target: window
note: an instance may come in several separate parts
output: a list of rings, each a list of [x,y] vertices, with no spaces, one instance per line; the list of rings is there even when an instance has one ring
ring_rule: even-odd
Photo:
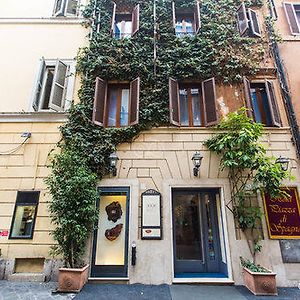
[[[108,83],[104,80],[98,77],[97,76],[96,83],[94,101],[93,118],[93,122],[99,126],[108,127],[121,127],[138,124],[139,95],[140,83],[139,77],[129,83]]]
[[[274,87],[272,81],[266,80],[263,82],[250,82],[248,79],[244,78],[244,82],[246,101],[247,106],[250,110],[248,112],[248,117],[253,117],[255,121],[264,124],[265,126],[274,127],[274,126],[279,127],[281,126],[281,122],[280,115],[275,95]]]
[[[184,83],[178,83],[176,79],[170,78],[169,81],[170,114],[170,123],[177,126],[208,126],[215,125],[218,121],[218,117],[216,107],[216,101],[215,82],[214,78],[209,79],[202,82]]]
[[[79,0],[56,0],[55,3],[53,15],[56,16],[75,16],[78,14]]]
[[[140,8],[139,4],[134,7],[131,13],[125,12],[120,12],[116,13],[117,6],[114,2],[113,10],[111,28],[113,35],[114,38],[119,39],[129,38],[133,36],[138,32],[139,28],[139,12]]]
[[[291,33],[291,34],[295,35],[299,35],[300,33],[300,3],[298,4],[296,4],[284,2],[283,4],[286,15],[289,25]]]
[[[37,209],[40,191],[19,191],[17,195],[16,203],[14,211],[13,218],[11,226],[9,238],[12,239],[32,239],[35,223],[37,213]]]
[[[244,3],[242,3],[238,9],[237,12],[237,16],[238,28],[241,36],[260,37],[261,37],[261,33],[257,12],[249,8],[247,10]]]
[[[37,82],[34,91],[32,105],[34,111],[41,111],[45,110],[58,111],[64,111],[70,104],[72,100],[72,96],[74,83],[75,65],[74,61],[50,60],[46,60],[42,59],[39,72]]]
[[[176,9],[175,2],[172,2],[173,20],[173,24],[175,31],[176,36],[180,37],[187,36],[192,36],[198,33],[201,26],[200,13],[200,5],[198,1],[195,1],[195,4],[194,11],[181,9]]]

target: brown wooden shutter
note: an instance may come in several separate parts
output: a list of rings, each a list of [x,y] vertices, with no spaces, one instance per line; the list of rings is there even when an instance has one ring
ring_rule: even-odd
[[[254,116],[252,102],[250,90],[250,81],[245,77],[243,77],[244,88],[245,92],[245,98],[246,106],[248,110],[247,111],[247,116],[251,118],[255,117]]]
[[[133,125],[138,124],[139,118],[139,101],[140,83],[140,79],[138,76],[135,80],[131,81],[130,86],[130,101],[129,120],[129,125]]]
[[[132,36],[133,36],[138,32],[139,28],[139,18],[140,6],[138,3],[134,8],[132,14]]]
[[[173,0],[172,5],[172,18],[174,30],[176,27],[176,10],[175,3]]]
[[[238,26],[240,34],[241,35],[243,35],[249,28],[248,20],[246,10],[245,5],[243,2],[238,9],[237,12],[237,16]]]
[[[196,34],[198,33],[201,27],[201,21],[200,8],[200,4],[198,0],[196,0],[195,9],[194,15],[195,21],[195,30]]]
[[[179,96],[179,91],[178,84],[177,80],[173,79],[174,78],[169,78],[169,97],[170,117],[170,123],[176,126],[180,126],[180,115]]]
[[[107,82],[102,79],[98,77],[97,76],[96,81],[94,99],[93,114],[92,119],[95,124],[100,126],[104,126],[105,116],[106,103],[107,95]]]
[[[265,81],[265,82],[268,99],[271,116],[272,120],[273,126],[280,127],[281,127],[281,120],[279,111],[275,95],[274,87],[272,82],[268,80]]]
[[[202,94],[203,100],[205,126],[210,126],[214,125],[218,123],[218,118],[216,100],[215,81],[213,77],[209,79],[202,82]]]
[[[111,21],[111,33],[114,38],[115,32],[115,25],[116,9],[116,3],[113,2],[112,4],[113,4],[112,14]]]
[[[296,35],[300,34],[300,30],[299,26],[295,12],[294,8],[292,3],[286,3],[284,2],[283,4],[286,15],[290,29],[291,33],[295,35]]]
[[[248,13],[250,21],[250,25],[252,33],[254,36],[261,37],[261,33],[258,19],[258,15],[257,15],[256,11],[252,10],[253,9],[248,9]]]

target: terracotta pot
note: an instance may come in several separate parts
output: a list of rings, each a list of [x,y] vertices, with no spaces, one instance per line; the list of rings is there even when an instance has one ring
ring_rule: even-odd
[[[59,269],[58,282],[58,291],[63,292],[80,292],[80,291],[83,287],[87,281],[88,277],[89,264],[82,268],[61,268]]]
[[[244,273],[243,271],[245,287],[246,286],[254,295],[278,295],[277,291],[276,282],[276,273],[270,272],[271,273],[253,272],[246,268],[244,268]]]

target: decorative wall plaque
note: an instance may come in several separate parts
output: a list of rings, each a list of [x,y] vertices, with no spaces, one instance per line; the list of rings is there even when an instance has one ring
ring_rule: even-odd
[[[299,197],[297,187],[289,187],[285,188],[280,188],[288,194],[288,197],[272,198],[268,194],[264,193],[263,196],[266,218],[267,225],[270,239],[300,239],[300,208]]]
[[[142,217],[141,238],[144,239],[158,239],[158,240],[162,238],[161,213],[161,194],[153,189],[150,189],[142,193],[141,199],[142,213]]]

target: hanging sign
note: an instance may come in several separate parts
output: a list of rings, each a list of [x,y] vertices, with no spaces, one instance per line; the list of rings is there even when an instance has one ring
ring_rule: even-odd
[[[142,216],[141,239],[162,239],[161,212],[161,194],[153,189],[149,189],[143,193],[141,197]]]
[[[280,188],[287,193],[286,197],[275,198],[271,198],[268,194],[264,193],[263,198],[265,210],[267,225],[270,239],[300,239],[300,205],[298,192],[297,187],[289,187],[285,188]]]

